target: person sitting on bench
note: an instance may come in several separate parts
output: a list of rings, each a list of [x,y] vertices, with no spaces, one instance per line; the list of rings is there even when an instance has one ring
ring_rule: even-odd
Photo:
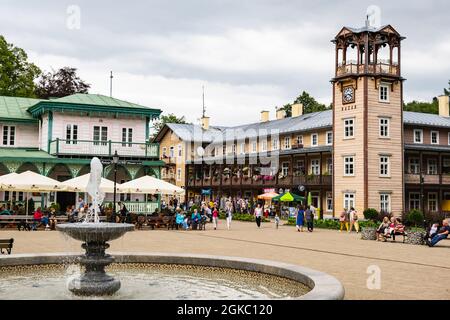
[[[397,217],[396,222],[394,228],[394,230],[391,230],[391,236],[393,241],[395,241],[395,236],[398,235],[404,235],[405,233],[405,228],[400,219],[398,218]]]
[[[431,240],[427,239],[426,242],[429,247],[433,247],[434,246],[440,241],[444,239],[447,239],[450,232],[450,228],[448,220],[443,220],[443,224],[442,228],[438,231],[438,233],[433,236]]]
[[[32,230],[37,230],[37,228],[41,225],[41,221],[43,216],[43,214],[41,210],[41,207],[38,207],[36,211],[34,212],[33,216],[33,220],[34,222],[32,226]]]
[[[194,213],[193,211],[191,218],[192,224],[192,230],[196,230],[201,219],[201,217],[197,210],[198,209],[194,209]]]

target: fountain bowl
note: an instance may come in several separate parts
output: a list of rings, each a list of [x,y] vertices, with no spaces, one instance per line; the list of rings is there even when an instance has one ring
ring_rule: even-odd
[[[105,223],[103,222],[99,223],[83,222],[81,223],[76,223],[60,224],[56,226],[57,230],[60,231],[77,240],[82,241],[87,243],[92,242],[106,242],[117,239],[123,236],[126,232],[134,230],[134,224],[115,223]]]

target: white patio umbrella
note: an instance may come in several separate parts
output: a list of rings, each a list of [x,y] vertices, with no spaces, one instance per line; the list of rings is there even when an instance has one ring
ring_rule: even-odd
[[[11,177],[17,176],[18,174],[14,172],[0,176],[0,190],[5,190],[1,184],[2,181],[6,179],[9,179]],[[12,205],[13,197],[10,197],[10,203],[12,207]]]
[[[87,192],[87,186],[89,182],[90,173],[62,182],[61,185],[65,187],[67,191],[80,192]],[[114,193],[114,182],[105,178],[101,178],[100,188],[103,192],[108,193]],[[116,192],[120,192],[121,188],[120,184],[116,183]]]
[[[179,195],[183,195],[185,191],[184,189],[172,184],[154,177],[147,175],[122,184],[121,185],[121,192],[124,193],[149,194]]]

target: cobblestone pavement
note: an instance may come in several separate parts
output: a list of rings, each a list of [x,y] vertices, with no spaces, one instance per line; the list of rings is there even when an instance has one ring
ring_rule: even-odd
[[[264,223],[259,230],[254,223],[233,221],[232,230],[226,230],[225,222],[219,221],[219,230],[213,230],[209,223],[206,231],[146,230],[130,232],[120,239],[112,242],[109,251],[192,253],[232,256],[238,256],[273,260],[296,264],[329,273],[341,281],[346,291],[346,299],[450,299],[450,240],[443,240],[434,248],[411,245],[401,243],[401,238],[396,243],[388,242],[365,241],[360,239],[360,235],[321,229],[315,229],[313,233],[297,232],[292,226],[281,226],[276,230],[273,223]],[[10,230],[0,230],[0,238],[15,238],[13,253],[81,252],[80,243],[66,238],[58,232],[50,231],[21,232]],[[380,268],[381,289],[369,289],[367,283],[371,275],[369,271]]]

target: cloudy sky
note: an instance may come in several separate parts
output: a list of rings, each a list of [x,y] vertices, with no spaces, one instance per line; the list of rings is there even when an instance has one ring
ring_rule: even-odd
[[[114,71],[113,97],[161,109],[166,113],[184,114],[189,121],[196,123],[201,116],[202,104],[202,85],[205,89],[207,113],[214,125],[230,125],[258,121],[261,109],[270,110],[273,118],[275,107],[292,101],[305,89],[320,101],[327,104],[331,103],[331,86],[329,82],[334,72],[334,49],[330,41],[343,25],[359,27],[364,24],[366,8],[373,3],[382,9],[381,24],[391,24],[406,38],[402,48],[402,71],[405,78],[405,100],[428,100],[440,94],[450,78],[450,23],[448,17],[450,2],[446,0],[406,1],[370,1],[236,0],[150,0],[107,1],[61,0],[50,1],[0,0],[0,32],[11,42],[27,51],[31,60],[44,71],[69,66],[78,68],[80,76],[92,85],[91,92],[109,95],[109,71]]]

